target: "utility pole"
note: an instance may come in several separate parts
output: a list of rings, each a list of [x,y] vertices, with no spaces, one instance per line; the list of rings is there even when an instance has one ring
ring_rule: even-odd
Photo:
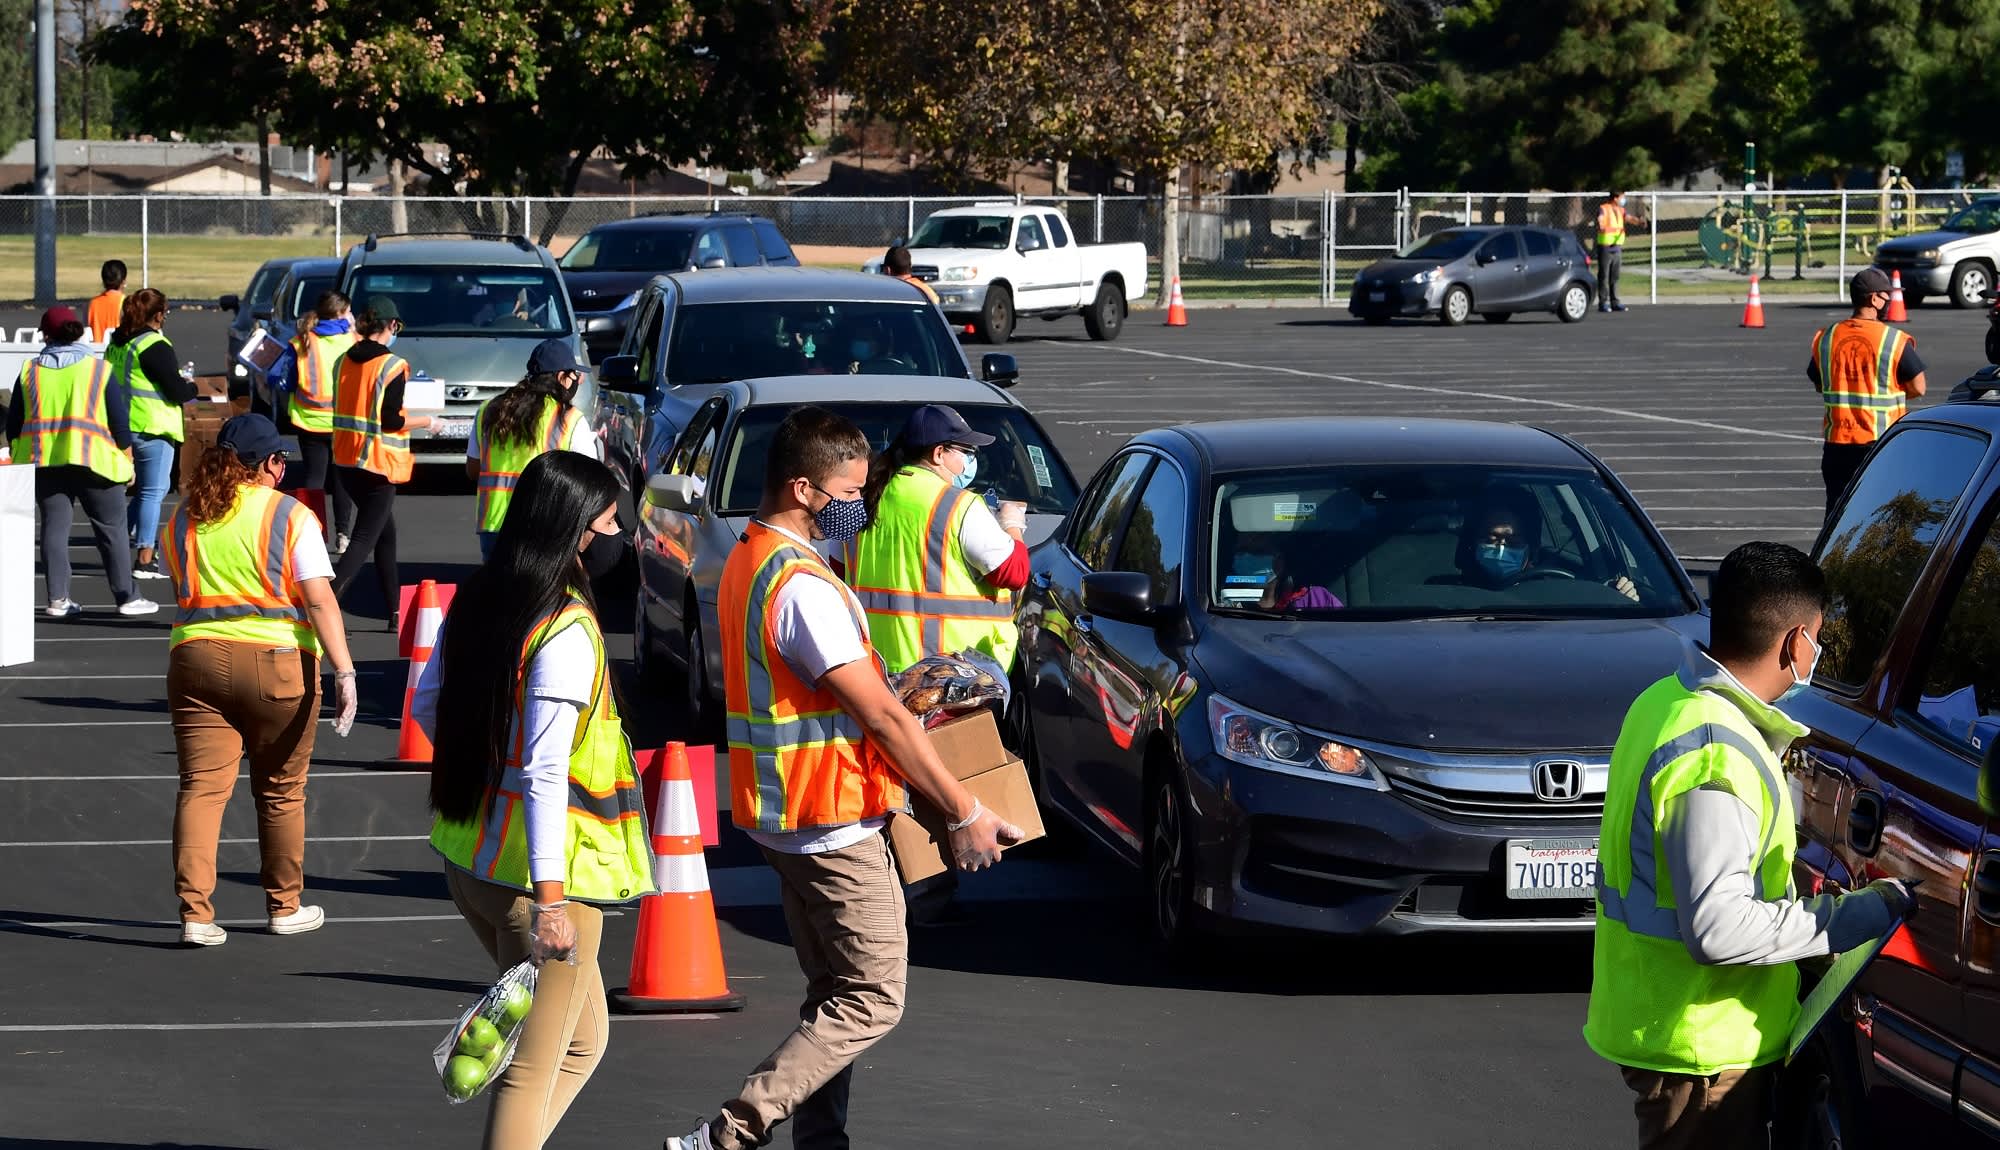
[[[37,306],[49,306],[55,302],[56,286],[55,124],[56,120],[56,25],[54,0],[37,0],[35,8],[35,81],[36,103],[35,130],[35,186],[36,194],[34,295]]]

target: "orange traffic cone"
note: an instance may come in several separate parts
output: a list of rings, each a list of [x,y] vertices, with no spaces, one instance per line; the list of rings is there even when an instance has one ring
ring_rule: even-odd
[[[426,579],[421,582],[414,597],[413,646],[408,666],[397,757],[401,762],[428,763],[432,761],[433,748],[429,739],[412,719],[411,710],[416,687],[430,658],[443,622],[443,612],[439,604],[437,585],[434,580]]]
[[[620,1011],[631,1013],[698,1013],[741,1010],[745,997],[728,989],[714,905],[702,850],[702,836],[690,766],[682,743],[669,743],[666,749],[652,828],[655,878],[659,893],[642,898],[628,986],[610,996]]]
[[[1892,284],[1889,304],[1884,319],[1888,322],[1907,322],[1908,317],[1899,270],[1892,270]]]
[[[1760,329],[1765,327],[1765,323],[1758,277],[1754,273],[1750,280],[1748,298],[1740,327]]]
[[[1188,325],[1179,277],[1175,276],[1172,283],[1172,288],[1165,326],[1183,327]]]

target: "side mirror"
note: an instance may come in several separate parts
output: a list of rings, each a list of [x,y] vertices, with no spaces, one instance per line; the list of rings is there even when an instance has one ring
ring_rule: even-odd
[[[656,474],[648,479],[646,486],[646,498],[648,502],[670,511],[692,514],[697,510],[700,497],[693,476],[670,474]]]
[[[259,308],[253,310],[253,318],[260,321],[268,321],[272,319],[273,313],[271,308]]]
[[[1497,261],[1497,254],[1489,249],[1480,251],[1476,258],[1476,262],[1481,266],[1489,265]]]
[[[219,309],[235,313],[240,309],[240,298],[234,294],[226,294],[219,297],[218,303]]]
[[[710,256],[700,261],[699,268],[703,270],[713,270],[726,268],[728,264],[726,259],[721,256]]]
[[[987,353],[982,357],[981,366],[982,379],[1004,388],[1011,387],[1018,380],[1019,374],[1016,358],[1012,355],[1004,353]]]
[[[1159,620],[1160,610],[1152,601],[1152,581],[1150,576],[1139,572],[1106,571],[1084,574],[1081,587],[1083,609],[1089,614],[1116,621],[1151,626]]]
[[[599,384],[604,387],[625,392],[642,392],[646,390],[638,378],[638,357],[629,355],[615,355],[607,358],[598,369],[597,378]]]

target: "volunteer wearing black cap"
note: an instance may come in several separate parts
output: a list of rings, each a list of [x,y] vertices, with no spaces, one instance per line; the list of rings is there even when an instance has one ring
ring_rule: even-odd
[[[467,446],[467,474],[478,483],[476,525],[483,557],[489,556],[521,473],[534,458],[547,451],[565,449],[600,459],[597,439],[585,417],[570,405],[586,374],[568,338],[551,338],[537,345],[530,356],[523,380],[480,407]]]
[[[1807,374],[1821,394],[1825,405],[1822,466],[1828,514],[1876,440],[1905,413],[1905,396],[1922,397],[1926,390],[1924,365],[1915,348],[1915,338],[1883,322],[1880,317],[1893,291],[1889,275],[1871,266],[1856,273],[1849,286],[1854,315],[1815,334]]]
[[[372,554],[391,633],[398,628],[399,580],[394,504],[396,488],[410,479],[412,468],[408,431],[430,427],[432,416],[408,416],[403,407],[410,367],[388,349],[403,326],[392,298],[377,298],[355,319],[357,341],[342,354],[334,369],[332,450],[341,488],[347,491],[356,509],[355,531],[334,572],[332,590],[341,598]]]

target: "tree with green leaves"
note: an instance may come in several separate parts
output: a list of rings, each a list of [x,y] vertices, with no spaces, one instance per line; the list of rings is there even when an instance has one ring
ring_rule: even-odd
[[[31,134],[33,127],[34,105],[33,83],[32,0],[0,0],[0,150],[8,149]]]

